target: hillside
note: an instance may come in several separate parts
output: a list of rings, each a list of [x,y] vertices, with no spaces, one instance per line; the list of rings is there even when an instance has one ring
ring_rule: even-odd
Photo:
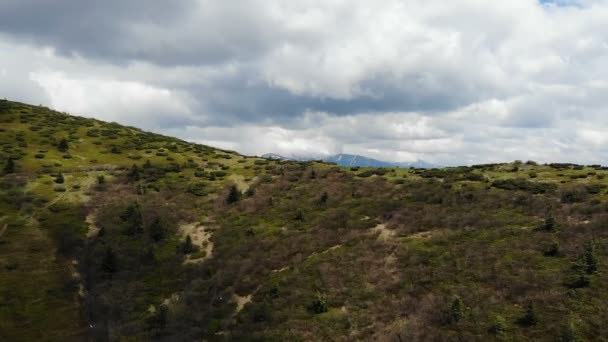
[[[149,341],[232,340],[321,341],[377,340],[381,341],[600,340],[608,336],[607,283],[608,230],[608,170],[604,167],[523,162],[437,169],[348,168],[322,163],[254,158],[106,122],[67,115],[47,108],[0,100],[1,185],[0,200],[0,340],[15,341],[48,340],[56,341],[105,340]]]

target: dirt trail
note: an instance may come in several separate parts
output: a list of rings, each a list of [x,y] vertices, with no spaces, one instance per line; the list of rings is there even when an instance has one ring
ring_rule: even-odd
[[[100,228],[95,225],[95,212],[91,212],[86,216],[85,221],[88,225],[88,230],[86,234],[86,238],[91,238],[95,237],[99,234]]]
[[[228,179],[236,184],[238,188],[241,192],[246,192],[250,187],[250,183],[254,182],[257,177],[253,179],[249,182],[246,181],[244,176],[236,174],[233,174],[228,177]]]
[[[234,295],[234,299],[237,305],[236,311],[235,311],[234,315],[238,314],[241,310],[242,311],[246,304],[250,303],[252,300],[252,294],[245,296],[239,296],[235,294]]]
[[[385,224],[378,224],[377,226],[371,229],[373,234],[378,234],[378,240],[386,242],[390,239],[395,236],[395,231],[394,231],[387,229],[387,228]]]
[[[3,225],[1,229],[0,227],[0,238],[2,237],[5,232],[6,232],[8,228],[8,224],[7,223]],[[0,218],[0,222],[2,222],[9,216],[4,216]]]
[[[198,246],[201,250],[203,256],[198,258],[192,258],[190,255],[185,262],[188,263],[195,263],[202,262],[210,258],[211,258],[213,250],[213,244],[211,240],[212,232],[207,229],[204,225],[196,223],[189,224],[185,224],[180,226],[179,231],[180,235],[185,239],[189,235],[191,238],[193,245]]]

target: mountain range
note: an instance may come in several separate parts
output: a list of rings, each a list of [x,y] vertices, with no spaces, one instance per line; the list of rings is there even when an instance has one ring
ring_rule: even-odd
[[[341,166],[358,167],[367,167],[390,168],[394,167],[403,168],[433,168],[438,166],[422,160],[420,160],[413,162],[391,162],[383,161],[359,155],[347,154],[337,154],[321,158],[305,157],[290,155],[292,156],[286,156],[273,153],[268,153],[261,156],[262,158],[277,160],[288,160],[303,161],[316,160],[320,159],[325,162],[335,163]]]

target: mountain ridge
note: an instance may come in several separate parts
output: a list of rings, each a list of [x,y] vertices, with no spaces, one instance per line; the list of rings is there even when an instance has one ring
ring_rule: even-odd
[[[274,153],[267,153],[260,156],[264,158],[279,160],[307,161],[316,160],[320,160],[327,162],[334,163],[341,166],[352,167],[368,167],[389,168],[393,167],[404,168],[436,168],[440,166],[421,160],[413,162],[391,162],[383,161],[360,155],[342,153],[334,155],[317,158],[311,157],[305,157],[289,156],[289,157]]]

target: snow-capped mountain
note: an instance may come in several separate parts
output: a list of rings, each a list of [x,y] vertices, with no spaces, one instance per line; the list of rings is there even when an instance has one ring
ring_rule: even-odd
[[[407,168],[411,167],[418,168],[432,168],[437,166],[421,160],[414,162],[406,162],[398,163],[382,161],[358,155],[346,154],[339,154],[322,158],[311,158],[291,156],[284,156],[273,153],[268,153],[261,156],[263,158],[279,160],[296,160],[300,161],[320,159],[327,162],[335,163],[342,166],[361,167],[398,167]]]

